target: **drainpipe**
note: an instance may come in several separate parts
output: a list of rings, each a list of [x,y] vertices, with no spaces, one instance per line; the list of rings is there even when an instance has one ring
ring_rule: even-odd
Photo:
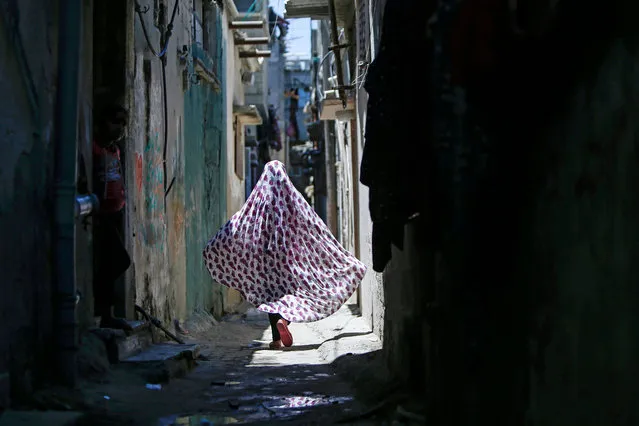
[[[76,198],[76,169],[78,126],[78,103],[82,17],[82,0],[65,0],[59,2],[58,76],[58,90],[57,94],[54,166],[55,187],[54,192],[54,269],[56,313],[55,330],[57,337],[57,374],[62,383],[69,386],[75,386],[77,381],[76,356],[78,345],[78,327],[76,315],[75,248],[75,213],[77,208],[82,216],[89,210],[84,206],[78,209],[78,203],[86,204]]]

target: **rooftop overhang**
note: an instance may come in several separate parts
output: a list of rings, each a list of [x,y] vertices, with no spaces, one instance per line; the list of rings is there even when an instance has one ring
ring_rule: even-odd
[[[262,33],[261,36],[270,37],[268,23],[268,18],[266,14],[262,13],[251,13],[239,12],[233,0],[224,0],[225,7],[228,12],[227,17],[229,25],[229,29],[235,31],[239,30],[243,31],[250,30],[256,30]]]
[[[267,37],[248,37],[236,36],[234,40],[235,44],[238,45],[268,45],[270,40],[270,38],[266,36]]]
[[[271,52],[272,51],[268,50],[252,49],[254,50],[244,50],[239,53],[240,58],[267,58],[271,56]]]
[[[262,116],[258,109],[255,105],[233,105],[233,113],[236,118],[238,118],[242,125],[248,126],[253,125],[260,125],[263,123]]]
[[[286,4],[286,9],[285,18],[309,18],[317,20],[330,19],[329,10],[329,0],[289,0]],[[354,17],[354,0],[334,0],[338,27],[347,27]]]
[[[270,40],[270,35],[268,27],[268,19],[266,15],[262,13],[245,13],[239,12],[233,0],[224,0],[225,7],[227,11],[227,16],[229,28],[233,33],[233,40],[240,42],[234,44],[235,48],[238,49],[243,68],[251,72],[258,72],[264,61],[264,57],[270,56],[270,51],[257,50],[255,46],[266,40]],[[245,31],[257,32],[259,34],[253,34],[249,37]],[[268,52],[268,56],[264,53]]]

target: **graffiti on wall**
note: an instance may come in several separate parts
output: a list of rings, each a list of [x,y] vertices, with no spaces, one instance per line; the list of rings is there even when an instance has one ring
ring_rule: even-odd
[[[144,151],[144,156],[146,159],[144,166],[144,196],[145,210],[147,213],[155,213],[159,210],[163,210],[164,196],[164,171],[162,154],[162,150],[158,143],[158,135],[157,132],[154,136],[150,137]]]
[[[158,132],[155,132],[147,141],[143,153],[135,152],[136,187],[138,191],[138,199],[144,206],[144,216],[141,223],[139,235],[141,239],[140,243],[150,248],[163,251],[166,231],[164,212],[164,172],[162,150],[158,142]]]

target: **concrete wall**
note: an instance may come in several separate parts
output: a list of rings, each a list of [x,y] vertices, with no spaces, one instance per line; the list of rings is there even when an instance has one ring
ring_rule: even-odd
[[[359,259],[366,264],[369,268],[359,289],[359,302],[362,315],[369,323],[376,334],[382,338],[384,334],[384,316],[385,306],[383,281],[382,274],[375,273],[372,269],[372,223],[368,209],[369,199],[369,190],[357,180],[356,202],[358,207],[357,212],[359,218],[357,222],[358,230],[357,242]],[[357,61],[363,61],[369,64],[374,58],[376,44],[380,33],[370,30],[372,20],[371,15],[372,11],[382,7],[379,1],[364,0],[357,3],[357,14],[356,25]],[[356,146],[357,158],[354,167],[358,167],[358,177],[365,140],[364,136],[368,96],[362,86],[356,92],[356,100],[357,116],[355,125],[356,134],[353,141]]]
[[[244,105],[244,86],[241,80],[241,62],[238,49],[231,44],[227,50],[226,59],[226,73],[227,79],[225,83],[228,95],[226,101],[229,120],[227,122],[227,145],[229,148],[226,153],[227,163],[227,218],[229,218],[241,208],[245,200],[245,196],[244,179],[235,173],[235,146],[236,130],[240,132],[239,138],[242,138],[242,149],[238,151],[243,155],[244,150],[243,145],[244,132],[242,128],[235,129],[234,122],[233,105]],[[224,23],[225,29],[224,33],[228,33],[228,19]]]
[[[355,254],[355,231],[356,217],[354,201],[355,197],[353,179],[353,168],[358,167],[359,163],[353,161],[353,156],[351,135],[352,123],[350,122],[335,121],[331,123],[334,127],[334,131],[336,135],[336,171],[338,184],[337,189],[338,226],[337,233],[338,239],[344,248],[350,252]]]
[[[35,373],[45,373],[37,370],[38,364],[51,349],[52,313],[52,252],[51,205],[53,162],[53,120],[56,97],[57,55],[57,18],[55,1],[4,1],[0,7],[0,134],[0,233],[4,242],[0,245],[3,278],[0,287],[0,307],[5,323],[0,332],[0,406],[4,401],[11,382],[16,393],[28,393]]]
[[[244,86],[241,79],[242,62],[239,57],[239,51],[229,39],[225,55],[226,61],[226,72],[225,89],[227,93],[226,100],[226,109],[228,119],[226,123],[227,146],[226,155],[226,219],[230,219],[231,216],[241,209],[246,198],[243,174],[239,177],[235,171],[236,137],[240,138],[241,147],[238,151],[239,155],[244,155],[244,127],[235,122],[234,105],[244,105]],[[224,306],[226,311],[232,311],[242,300],[240,293],[231,289],[225,289]],[[224,34],[229,34],[228,23],[229,16],[225,15],[226,17],[223,22]]]
[[[34,1],[20,2],[9,1],[0,6],[0,82],[3,98],[0,102],[0,133],[3,137],[0,171],[0,232],[6,240],[0,247],[5,277],[2,287],[0,310],[8,321],[0,335],[0,342],[6,343],[0,350],[0,407],[5,403],[5,395],[10,382],[16,397],[23,397],[37,380],[50,375],[50,368],[43,362],[52,351],[51,330],[55,297],[52,279],[51,221],[54,133],[54,111],[56,99],[58,30],[55,3]],[[79,81],[78,152],[85,160],[89,189],[91,184],[93,45],[93,3],[86,0],[83,4],[82,21],[83,29]],[[77,318],[80,329],[85,330],[92,325],[93,316],[91,228],[91,219],[76,228],[76,285],[81,297],[77,306]],[[42,31],[35,33],[30,29],[36,24]]]
[[[162,70],[161,61],[151,51],[147,45],[138,16],[133,14],[133,5],[131,5],[131,18],[134,22],[133,41],[130,47],[133,51],[132,62],[128,64],[130,116],[131,123],[127,146],[128,205],[127,209],[129,238],[132,252],[136,302],[165,323],[177,318],[184,319],[186,315],[186,251],[184,237],[184,225],[188,210],[185,206],[184,177],[184,91],[181,66],[176,53],[179,47],[191,44],[192,12],[192,2],[181,1],[174,25],[173,35],[167,50],[166,81],[168,111],[166,153],[164,158],[164,110]],[[161,51],[159,32],[154,21],[154,2],[150,0],[139,4],[149,7],[149,13],[142,14],[152,45],[156,52]],[[173,185],[167,197],[164,193],[173,179]],[[166,177],[164,166],[166,160]]]
[[[577,51],[563,61],[570,71],[565,84],[570,88],[570,79],[576,80],[548,130],[542,132],[537,142],[539,151],[531,163],[533,190],[526,199],[527,212],[518,249],[520,263],[515,276],[528,291],[519,295],[521,306],[527,306],[528,320],[527,348],[531,357],[527,372],[530,376],[527,421],[536,425],[563,425],[572,423],[584,425],[633,424],[639,422],[639,409],[634,401],[639,392],[637,359],[639,352],[636,335],[639,331],[637,277],[639,273],[637,235],[639,231],[639,202],[637,160],[639,130],[635,119],[639,106],[639,48],[631,39],[637,32],[623,27],[621,16],[636,14],[636,7],[625,5],[616,20],[615,37],[611,41],[605,32],[598,37],[600,45],[588,51],[579,47],[581,36],[568,40]],[[601,16],[591,11],[590,17],[599,22]],[[578,68],[569,63],[576,60],[583,65]]]
[[[372,223],[369,211],[367,207],[369,202],[369,189],[358,181],[356,182],[357,190],[355,202],[358,207],[357,213],[359,220],[355,223],[358,228],[357,243],[357,254],[359,259],[368,266],[368,270],[359,289],[359,301],[362,317],[366,319],[374,332],[381,338],[384,334],[384,314],[385,310],[384,293],[382,274],[376,273],[372,268]],[[357,128],[357,136],[352,143],[357,144],[357,152],[356,167],[360,166],[364,145],[364,131],[366,116],[366,104],[367,96],[365,91],[362,89],[357,91],[357,99],[358,117],[356,122]]]
[[[191,84],[186,92],[185,103],[186,116],[185,129],[185,138],[190,146],[185,151],[186,160],[185,164],[186,202],[189,207],[189,216],[185,224],[187,247],[186,275],[187,279],[187,312],[209,311],[219,316],[224,312],[225,287],[211,281],[210,275],[201,258],[202,249],[213,234],[217,232],[226,219],[226,165],[225,161],[227,136],[226,131],[227,114],[225,98],[226,94],[223,88],[201,77],[198,84]],[[223,31],[223,12],[214,4],[210,4],[203,16],[204,28],[209,34],[209,43],[202,46],[196,42],[192,47],[194,54],[221,83],[225,80],[225,54],[227,38]],[[191,73],[195,72],[193,64],[189,63],[188,68]]]
[[[166,80],[168,109],[166,159],[164,155],[164,123],[161,62],[149,49],[132,3],[126,4],[124,30],[116,36],[124,41],[126,100],[130,113],[130,125],[123,152],[127,195],[125,239],[134,263],[127,274],[127,306],[137,302],[167,324],[174,319],[185,320],[194,309],[206,309],[221,315],[224,292],[212,282],[193,275],[190,263],[196,262],[202,270],[201,251],[206,241],[227,216],[226,195],[227,153],[234,151],[226,146],[233,122],[225,116],[232,108],[233,93],[242,93],[235,67],[236,61],[231,61],[231,83],[218,97],[199,99],[201,108],[214,98],[221,104],[214,112],[220,117],[220,151],[217,160],[219,196],[204,207],[187,189],[186,156],[196,154],[185,136],[186,123],[185,104],[193,69],[189,62],[178,57],[178,48],[192,44],[192,2],[182,1],[174,23],[173,36],[167,50]],[[0,310],[7,321],[0,333],[0,406],[6,404],[6,394],[11,386],[16,396],[27,395],[35,382],[51,373],[53,300],[51,224],[53,156],[53,123],[57,78],[57,3],[36,1],[8,1],[0,6],[0,85],[3,95],[0,105],[0,131],[3,136],[0,176],[0,232],[5,238],[0,250],[5,278],[1,287]],[[84,4],[83,38],[80,77],[79,152],[84,158],[90,186],[93,100],[93,3],[87,0]],[[93,321],[91,219],[76,229],[76,278],[81,297],[77,310],[81,330],[90,327]],[[140,1],[149,11],[143,14],[152,46],[159,52],[159,32],[154,21],[156,1]],[[206,179],[216,170],[208,163],[191,172],[192,179],[204,186],[199,195],[215,192]],[[188,294],[187,284],[191,278],[199,282],[195,287],[212,291]],[[187,229],[196,219],[201,232],[187,239]],[[219,60],[221,80],[226,82],[227,64],[225,56]],[[228,28],[224,19],[220,44],[228,44]],[[218,208],[218,220],[203,220],[203,216]],[[200,124],[198,131],[202,135],[206,129]],[[237,59],[236,52],[232,49],[231,59]]]
[[[211,281],[201,259],[201,251],[208,240],[227,219],[227,175],[231,189],[237,182],[226,168],[233,164],[232,126],[229,132],[229,104],[236,90],[235,86],[226,86],[226,75],[235,76],[227,68],[229,53],[227,19],[221,16],[217,8],[205,16],[201,2],[192,3],[185,0],[180,3],[167,53],[166,79],[168,114],[168,135],[166,147],[166,178],[164,174],[164,122],[161,61],[150,52],[140,26],[139,18],[135,16],[133,56],[129,67],[132,119],[128,157],[129,183],[129,234],[134,260],[133,279],[136,289],[136,301],[166,323],[174,319],[185,320],[194,312],[202,310],[222,315],[225,290]],[[159,51],[159,32],[154,25],[153,2],[149,1],[150,12],[143,15],[155,50]],[[196,73],[193,57],[198,57],[209,71],[223,84],[220,88]],[[201,26],[209,33],[209,46],[204,46]],[[181,59],[177,52],[186,45],[190,52]]]
[[[636,284],[639,222],[637,155],[638,130],[634,118],[639,110],[639,67],[635,23],[623,17],[636,15],[636,6],[615,1],[605,9],[581,3],[561,16],[555,33],[514,46],[485,96],[480,123],[492,140],[488,175],[471,181],[475,190],[465,194],[463,232],[446,234],[445,242],[435,239],[431,231],[448,227],[447,222],[426,215],[406,227],[406,246],[403,252],[396,251],[384,274],[386,315],[383,347],[391,368],[405,381],[420,385],[432,396],[429,417],[435,423],[467,425],[491,424],[516,425],[630,425],[639,422],[637,370],[639,315],[636,308],[639,298]],[[435,294],[437,305],[428,305]]]
[[[440,349],[447,360],[440,364],[442,374],[436,390],[447,398],[436,406],[445,408],[445,417],[463,424],[480,424],[489,419],[496,424],[558,425],[608,425],[635,424],[639,419],[639,409],[633,401],[638,393],[636,357],[639,353],[636,336],[639,329],[638,294],[636,287],[639,222],[637,218],[637,127],[633,119],[639,106],[637,46],[629,36],[637,34],[597,9],[580,9],[579,21],[564,17],[557,33],[523,53],[518,68],[505,70],[506,79],[500,89],[517,95],[507,98],[510,113],[493,104],[494,112],[504,117],[501,129],[504,138],[496,138],[494,175],[481,192],[481,204],[472,208],[474,235],[468,234],[460,244],[443,251],[450,270],[461,269],[469,272],[443,280],[450,289],[452,310]],[[588,29],[596,21],[603,31],[590,35]],[[551,62],[564,71],[556,73],[543,68]],[[637,13],[625,6],[623,14]],[[542,112],[531,105],[546,105]],[[607,25],[616,27],[607,34]]]

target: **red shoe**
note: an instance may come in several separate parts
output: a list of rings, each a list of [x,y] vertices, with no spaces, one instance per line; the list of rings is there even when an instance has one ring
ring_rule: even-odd
[[[290,347],[293,343],[293,339],[288,327],[287,321],[283,319],[279,319],[277,323],[277,328],[280,335],[281,341],[285,347]]]

